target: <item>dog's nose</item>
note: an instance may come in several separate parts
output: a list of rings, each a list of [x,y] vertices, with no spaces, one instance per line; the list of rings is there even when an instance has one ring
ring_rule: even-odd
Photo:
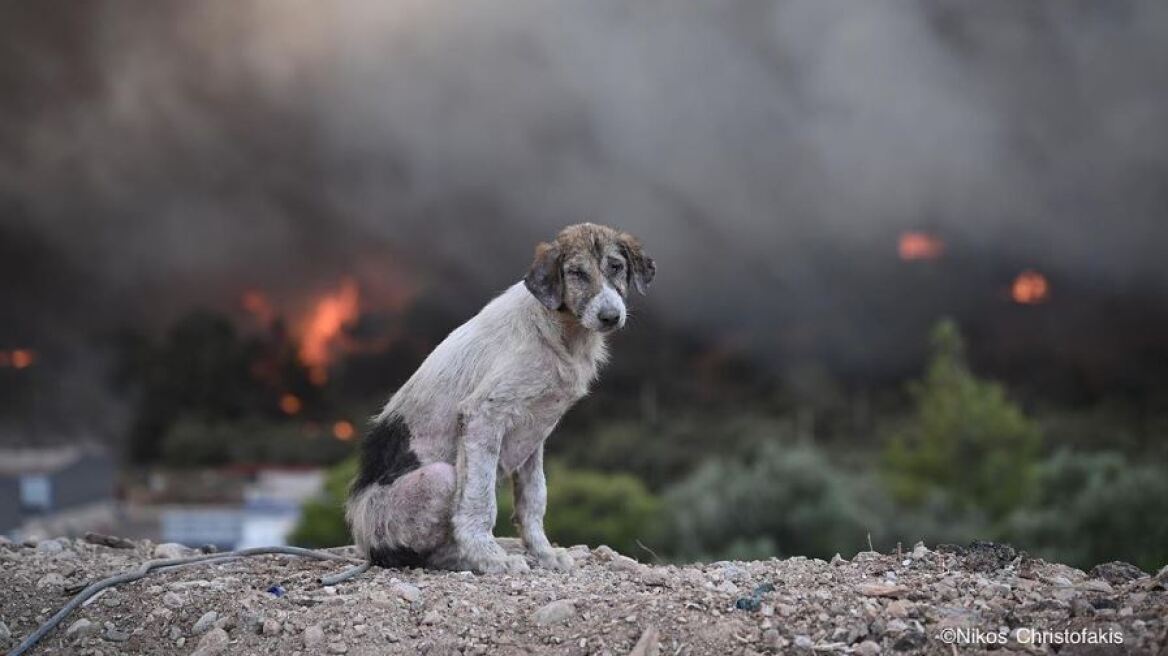
[[[599,312],[597,316],[602,326],[606,329],[610,329],[616,326],[619,322],[620,318],[620,314],[619,310],[613,309],[606,309]]]

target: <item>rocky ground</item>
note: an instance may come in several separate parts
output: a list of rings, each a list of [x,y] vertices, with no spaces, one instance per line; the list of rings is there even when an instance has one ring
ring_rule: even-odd
[[[375,569],[350,582],[321,588],[318,577],[344,569],[342,564],[271,555],[165,572],[107,591],[68,618],[31,652],[37,654],[382,654],[773,654],[946,654],[1014,650],[1036,653],[1168,653],[1168,568],[1152,576],[1122,562],[1102,565],[1089,572],[1031,559],[1006,547],[988,544],[930,549],[920,545],[901,554],[861,553],[829,562],[807,558],[650,567],[605,548],[572,547],[575,571],[486,576],[463,573]],[[59,538],[34,544],[0,544],[0,648],[10,649],[56,611],[77,586],[174,552],[177,546],[132,541],[111,546]],[[1110,640],[1110,644],[1034,645],[1030,629],[1077,642]]]

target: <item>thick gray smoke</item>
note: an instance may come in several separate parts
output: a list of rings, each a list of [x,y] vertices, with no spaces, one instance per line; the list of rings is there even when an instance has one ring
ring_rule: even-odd
[[[8,325],[98,325],[125,316],[160,318],[255,287],[289,295],[350,272],[375,281],[388,261],[470,306],[521,275],[533,244],[570,222],[588,218],[622,226],[641,236],[661,264],[651,307],[675,325],[723,333],[768,355],[813,347],[847,358],[886,364],[899,358],[895,312],[923,301],[947,303],[912,314],[913,328],[984,293],[988,305],[1018,267],[1038,266],[1056,279],[1106,288],[1164,288],[1168,278],[1162,259],[1168,233],[1168,5],[1162,2],[805,0],[686,2],[672,0],[319,2],[267,0],[246,2],[88,3],[55,10],[41,3],[9,3],[0,16],[0,231],[20,258],[5,266],[4,297],[29,304]],[[914,227],[942,235],[954,267],[975,282],[905,288],[920,273],[895,260],[897,234]],[[53,275],[48,280],[24,275],[32,258]]]

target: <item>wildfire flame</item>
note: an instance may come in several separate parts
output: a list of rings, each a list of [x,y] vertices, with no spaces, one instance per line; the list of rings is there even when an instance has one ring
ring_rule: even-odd
[[[1016,277],[1011,287],[1011,298],[1015,303],[1031,305],[1043,303],[1048,300],[1050,288],[1047,278],[1037,271],[1025,270]]]
[[[332,431],[333,434],[336,439],[342,441],[348,441],[352,439],[355,433],[354,427],[352,423],[344,420],[341,420],[334,423]]]
[[[255,290],[249,290],[244,293],[241,298],[241,304],[244,309],[261,323],[265,325],[269,325],[273,323],[277,315],[275,308],[263,293]]]
[[[0,351],[0,368],[5,368],[24,369],[31,366],[36,361],[36,355],[34,351],[30,349],[16,349],[9,351]]]
[[[939,258],[943,255],[945,248],[944,242],[938,237],[928,233],[917,231],[909,231],[901,234],[898,243],[898,254],[901,260],[906,261],[934,260]]]
[[[279,404],[282,411],[288,415],[295,415],[299,413],[302,407],[302,402],[298,397],[290,393],[286,393],[281,398]]]
[[[328,378],[328,368],[333,359],[334,347],[343,336],[342,331],[356,320],[359,314],[359,294],[356,282],[351,278],[344,278],[338,290],[323,297],[314,306],[303,326],[299,356],[302,363],[308,368],[310,381],[318,386],[324,384]]]

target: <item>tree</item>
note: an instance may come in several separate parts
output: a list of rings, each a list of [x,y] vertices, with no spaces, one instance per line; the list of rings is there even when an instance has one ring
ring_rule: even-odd
[[[960,509],[984,511],[992,520],[999,520],[1026,501],[1034,492],[1041,437],[1037,425],[1009,400],[1000,385],[977,378],[970,370],[965,357],[964,344],[955,322],[946,319],[938,324],[932,333],[932,353],[925,377],[909,386],[915,402],[914,416],[888,443],[884,457],[886,479],[895,498],[910,505],[921,503],[937,490],[943,491]]]

